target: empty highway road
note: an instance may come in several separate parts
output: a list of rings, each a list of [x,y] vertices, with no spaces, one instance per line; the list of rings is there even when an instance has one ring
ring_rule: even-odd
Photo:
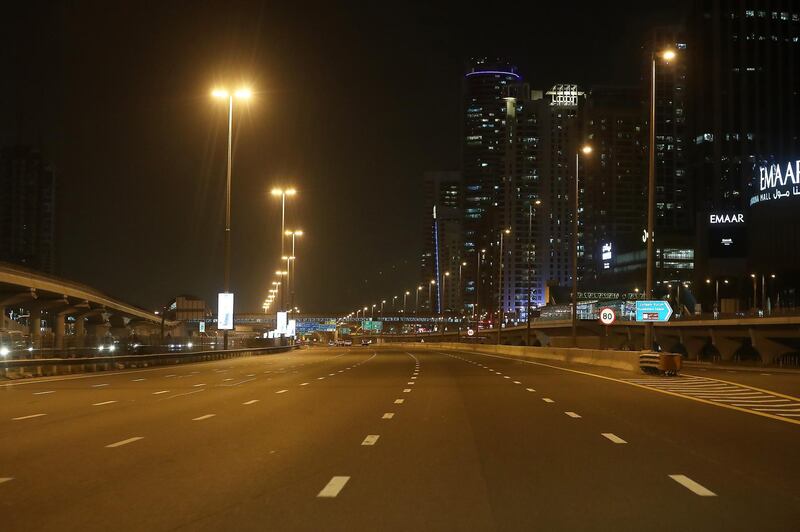
[[[0,530],[480,530],[796,530],[800,517],[800,376],[688,371],[679,379],[663,379],[585,366],[546,364],[462,351],[355,346],[351,348],[313,348],[281,354],[183,365],[1,383],[0,391]]]

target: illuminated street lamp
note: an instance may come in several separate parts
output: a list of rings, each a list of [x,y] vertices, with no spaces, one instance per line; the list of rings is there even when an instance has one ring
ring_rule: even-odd
[[[293,188],[287,188],[285,189],[277,187],[271,190],[272,196],[281,196],[281,236],[280,240],[281,244],[281,256],[285,256],[284,235],[286,231],[285,226],[285,213],[286,197],[295,195],[297,191]],[[281,301],[281,310],[283,310],[283,301]]]
[[[480,265],[483,258],[485,258],[486,248],[481,249],[476,258],[477,265],[476,265],[475,288],[475,303],[473,307],[473,313],[476,319],[476,332],[479,331],[480,324],[479,305],[480,272]]]
[[[398,296],[396,295],[394,296],[393,297],[392,306],[392,310],[395,311],[396,311],[396,302],[398,298]]]
[[[296,260],[295,258],[293,272],[292,274],[290,269],[290,274],[291,286],[287,287],[289,291],[290,295],[290,306],[293,308],[294,304],[295,289],[294,288],[296,284]],[[286,230],[284,233],[285,236],[292,236],[292,241],[291,256],[296,257],[295,248],[295,238],[303,235],[303,230]]]
[[[577,252],[579,243],[578,234],[579,198],[579,171],[580,155],[583,154],[587,156],[592,153],[592,147],[588,145],[584,145],[575,155],[575,168],[573,218],[572,229],[574,242],[571,249],[572,255],[572,307],[571,322],[572,346],[577,348]]]
[[[418,314],[419,306],[419,294],[423,287],[422,285],[421,285],[417,287],[416,292],[415,310],[415,314]]]
[[[428,301],[430,309],[432,316],[434,313],[433,307],[432,292],[432,287],[436,284],[436,280],[431,279],[429,283],[428,290],[429,292],[428,297]]]
[[[383,317],[384,310],[384,306],[386,302],[385,298],[384,300],[381,300],[380,309],[380,316]]]
[[[650,103],[649,144],[648,198],[647,241],[647,259],[645,299],[651,299],[653,288],[654,252],[655,208],[655,128],[656,84],[656,65],[658,57],[667,63],[677,57],[675,51],[668,49],[660,52],[652,52],[651,57],[651,80]],[[645,322],[644,346],[645,350],[651,350],[653,341],[653,322]]]
[[[402,312],[404,315],[406,311],[406,307],[407,297],[411,294],[409,293],[411,292],[406,290],[404,293],[403,300],[403,305]]]
[[[228,128],[227,151],[226,184],[225,222],[224,243],[224,285],[223,289],[225,293],[230,293],[230,266],[231,244],[230,229],[231,221],[231,192],[232,170],[232,149],[233,105],[234,99],[241,100],[249,100],[252,96],[252,91],[248,88],[241,88],[232,93],[224,88],[214,88],[211,93],[214,98],[228,101]],[[224,330],[223,345],[225,350],[228,346],[228,331]]]
[[[372,304],[371,311],[371,320],[374,320],[374,311],[377,304]]]
[[[463,311],[463,292],[462,277],[462,273],[463,267],[467,267],[467,262],[464,261],[459,264],[458,283],[458,299],[460,311]]]

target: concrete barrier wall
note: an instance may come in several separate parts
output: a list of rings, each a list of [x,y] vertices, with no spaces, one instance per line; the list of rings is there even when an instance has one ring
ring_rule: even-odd
[[[537,360],[545,360],[608,367],[630,371],[639,372],[639,351],[628,351],[542,347],[506,346],[441,342],[443,343],[399,343],[385,344],[386,347],[402,346],[411,349],[442,350],[459,350],[518,357]]]

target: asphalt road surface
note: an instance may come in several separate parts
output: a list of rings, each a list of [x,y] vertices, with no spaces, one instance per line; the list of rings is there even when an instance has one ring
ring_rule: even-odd
[[[0,383],[0,530],[237,530],[371,530],[725,530],[798,530],[800,515],[800,377],[791,375],[713,375],[696,372],[678,379],[661,379],[585,366],[564,366],[454,351],[412,350],[355,346],[351,348],[314,348],[290,353],[187,365]],[[781,390],[770,390],[770,379],[779,379]]]

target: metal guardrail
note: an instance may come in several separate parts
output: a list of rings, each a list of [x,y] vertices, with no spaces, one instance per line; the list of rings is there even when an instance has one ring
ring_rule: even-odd
[[[187,352],[161,353],[142,355],[127,355],[72,358],[26,359],[13,359],[0,361],[0,378],[15,379],[34,376],[48,376],[78,373],[89,373],[119,369],[188,363],[192,363],[265,354],[272,352],[284,352],[292,350],[296,346],[277,346],[271,347]]]

